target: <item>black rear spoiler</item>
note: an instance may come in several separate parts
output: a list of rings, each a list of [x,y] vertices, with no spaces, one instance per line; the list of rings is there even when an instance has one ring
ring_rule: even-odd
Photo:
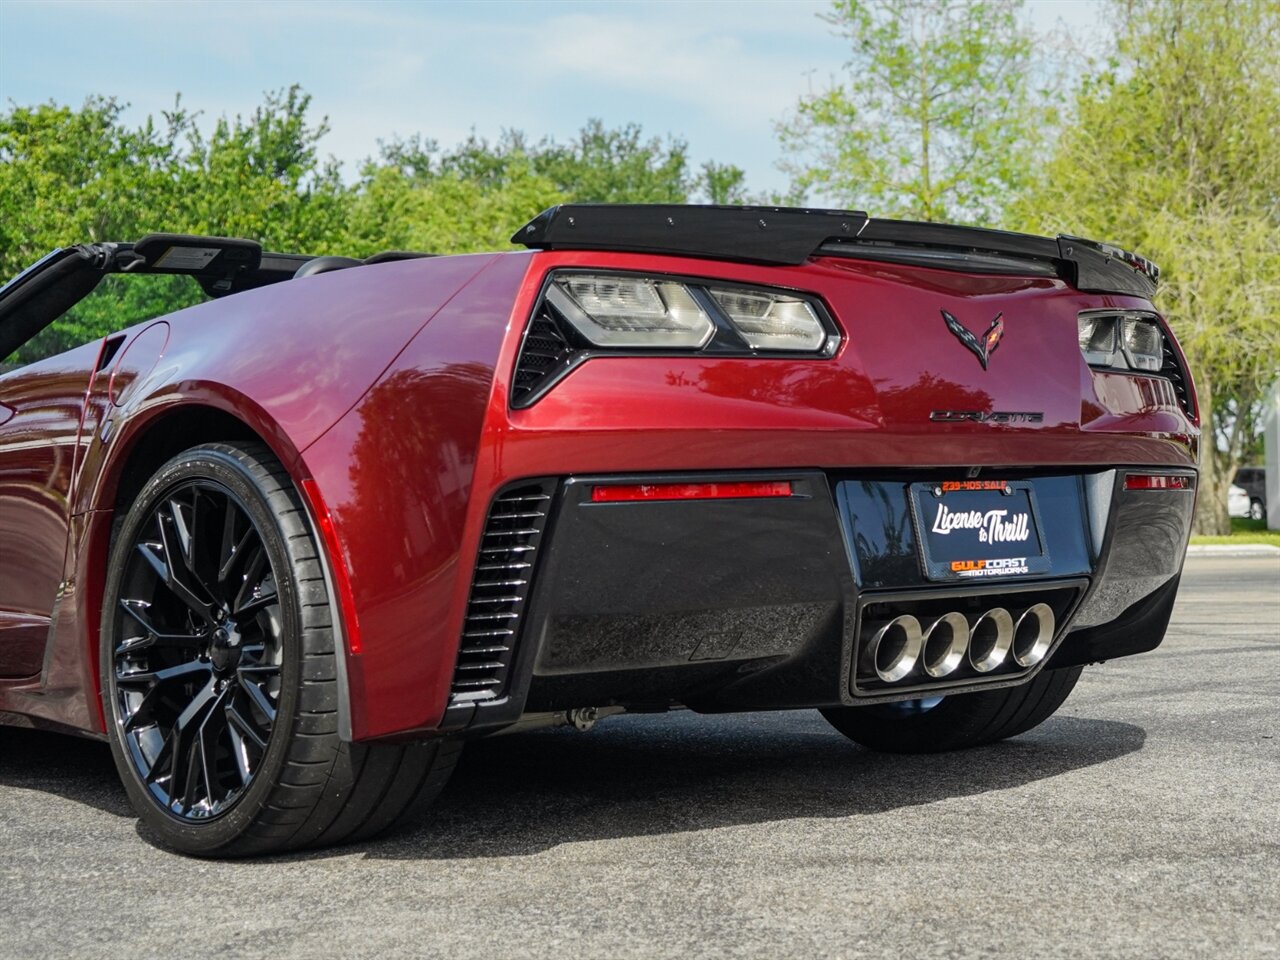
[[[844,256],[974,272],[1057,276],[1082,291],[1134,295],[1149,299],[1155,294],[1160,270],[1148,260],[1113,245],[1062,235],[1056,238],[944,224],[871,219],[864,212],[745,206],[566,204],[549,208],[514,234],[511,241],[532,248],[625,251],[701,257],[772,264],[796,265],[814,256]]]

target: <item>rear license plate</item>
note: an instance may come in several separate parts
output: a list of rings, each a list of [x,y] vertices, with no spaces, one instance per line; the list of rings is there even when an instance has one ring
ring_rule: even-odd
[[[1043,574],[1049,572],[1051,564],[1046,545],[1043,541],[1033,486],[1029,481],[966,480],[911,484],[911,505],[925,574],[930,580],[982,579]]]

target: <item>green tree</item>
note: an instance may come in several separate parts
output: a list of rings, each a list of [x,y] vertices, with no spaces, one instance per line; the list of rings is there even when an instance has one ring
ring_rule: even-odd
[[[450,253],[503,249],[518,226],[545,207],[570,200],[604,202],[683,202],[699,191],[719,202],[741,202],[743,173],[734,166],[710,163],[694,174],[683,140],[646,138],[637,124],[612,129],[593,119],[567,144],[545,139],[533,143],[520,131],[507,131],[494,143],[474,136],[447,150],[421,135],[383,145],[380,157],[367,163],[355,185],[344,185],[336,161],[321,156],[319,145],[329,126],[311,119],[311,97],[295,86],[269,95],[252,115],[219,118],[208,131],[178,98],[173,109],[134,128],[124,122],[119,101],[92,97],[78,110],[51,104],[13,108],[0,115],[0,271],[10,277],[53,248],[86,241],[132,240],[152,231],[251,237],[273,250],[362,256],[393,248]],[[18,353],[18,361],[33,360],[198,301],[202,291],[186,277],[108,278],[94,293]]]
[[[88,241],[114,240],[133,235],[142,223],[159,219],[172,193],[170,184],[171,160],[183,128],[173,122],[159,129],[149,121],[139,129],[128,129],[120,122],[121,104],[111,98],[89,98],[79,111],[51,104],[14,108],[0,116],[0,271],[8,278],[56,246]]]
[[[51,104],[13,108],[0,116],[0,273],[9,278],[53,248],[84,242],[132,240],[153,231],[254,237],[269,247],[320,253],[332,252],[350,200],[333,161],[321,161],[316,147],[328,126],[308,121],[310,99],[296,87],[267,95],[262,106],[249,118],[220,119],[207,138],[200,130],[197,115],[184,109],[179,98],[158,124],[151,117],[135,129],[122,122],[123,105],[111,98],[91,98],[78,110]],[[15,359],[27,361],[86,342],[116,329],[198,302],[202,291],[188,278],[108,278],[93,294],[21,350]]]
[[[690,168],[685,142],[675,139],[645,138],[638,124],[610,129],[594,118],[570,141],[562,144],[548,137],[534,143],[521,131],[507,130],[495,142],[473,135],[447,151],[436,141],[419,135],[382,144],[379,158],[366,162],[351,207],[344,241],[346,252],[359,256],[392,247],[452,254],[504,248],[516,227],[544,208],[563,202],[681,203],[698,194],[718,203],[743,203],[743,172],[735,166],[710,162],[696,175]]]
[[[564,195],[581,202],[637,203],[684,203],[696,187],[689,169],[687,144],[683,140],[670,139],[664,142],[657,138],[644,139],[640,125],[633,124],[609,130],[598,118],[588,122],[573,142],[562,146],[548,140],[533,152],[536,169],[548,177]]]
[[[844,206],[865,208],[877,215],[929,220],[958,219],[980,222],[998,221],[1005,200],[1022,187],[1035,141],[1035,93],[1031,79],[1032,40],[1017,20],[1021,0],[835,0],[825,20],[850,42],[851,54],[844,77],[821,91],[802,97],[793,115],[776,126],[781,142],[790,155],[780,166],[793,177],[793,192],[802,196],[814,190]]]
[[[420,178],[395,165],[369,165],[349,207],[348,224],[340,242],[345,253],[354,256],[367,256],[385,249],[419,250],[449,254],[508,248],[510,236],[518,226],[540,210],[563,200],[552,182],[536,173],[527,162],[506,164],[502,177],[490,180],[474,179],[453,172]]]
[[[1280,153],[1275,138],[1280,126],[1280,6],[1273,0],[1116,0],[1112,9],[1120,33],[1115,54],[1088,72],[1075,101],[1074,115],[1018,215],[1024,228],[1111,238],[1159,262],[1164,273],[1157,303],[1183,344],[1198,388],[1204,433],[1197,531],[1229,533],[1225,491],[1254,440],[1263,391],[1280,373]]]
[[[710,203],[723,205],[748,203],[749,199],[746,192],[745,173],[742,169],[730,164],[724,164],[710,161],[703,164],[702,171],[698,179],[698,190]]]
[[[507,130],[495,141],[472,135],[452,149],[442,150],[438,142],[419,135],[382,144],[380,157],[365,165],[366,178],[384,167],[392,167],[414,183],[423,184],[445,177],[473,183],[483,190],[505,189],[522,179],[534,177],[550,186],[552,202],[645,203],[683,203],[700,196],[715,202],[742,202],[744,174],[738,167],[712,162],[705,164],[701,172],[691,170],[686,142],[677,138],[646,138],[636,123],[608,129],[600,119],[590,119],[573,140],[563,143],[548,137],[534,143],[520,130]]]
[[[296,86],[266,95],[263,104],[247,117],[219,118],[208,137],[203,135],[194,115],[178,113],[186,147],[174,157],[176,202],[172,205],[169,231],[251,237],[269,249],[321,254],[342,252],[333,246],[345,219],[349,198],[336,159],[321,157],[318,144],[329,131],[327,118],[315,123],[310,120],[311,98]]]

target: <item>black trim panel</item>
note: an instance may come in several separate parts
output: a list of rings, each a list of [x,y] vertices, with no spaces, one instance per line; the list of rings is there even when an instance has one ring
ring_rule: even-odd
[[[1106,624],[1069,633],[1049,659],[1047,670],[1101,662],[1115,658],[1129,656],[1154,650],[1164,639],[1172,613],[1180,581],[1180,573],[1149,595],[1132,606],[1116,619]]]
[[[1140,652],[1160,642],[1168,615],[1147,612],[1172,597],[1176,582],[1114,614],[1105,626],[1071,630],[1099,584],[1090,559],[1090,522],[1086,522],[1081,475],[1035,478],[1054,502],[1044,521],[1058,549],[1050,576],[969,583],[928,584],[922,581],[914,545],[896,545],[889,563],[875,561],[884,544],[855,534],[883,526],[884,516],[871,508],[888,489],[902,491],[931,472],[912,471],[897,479],[864,479],[809,470],[575,476],[560,480],[545,527],[515,646],[498,696],[450,706],[442,730],[479,735],[512,725],[524,714],[618,705],[634,712],[684,706],[703,712],[802,708],[880,702],[1002,688],[1025,682],[1041,670]],[[986,675],[962,667],[952,678],[885,683],[853,672],[854,654],[867,625],[904,612],[926,618],[955,610],[970,616],[996,605],[1016,612],[1038,601],[1053,607],[1057,629],[1048,656],[1031,668],[1000,667]],[[790,481],[792,497],[593,502],[594,485],[760,481]],[[1144,495],[1117,491],[1103,554],[1117,547],[1116,564],[1133,563],[1117,530],[1158,523],[1178,528],[1181,504],[1166,491]],[[1159,516],[1143,509],[1119,521],[1132,499],[1150,499]],[[866,486],[867,498],[837,500],[836,493]],[[1182,553],[1168,548],[1165,561],[1176,572]],[[866,515],[848,517],[852,507]]]

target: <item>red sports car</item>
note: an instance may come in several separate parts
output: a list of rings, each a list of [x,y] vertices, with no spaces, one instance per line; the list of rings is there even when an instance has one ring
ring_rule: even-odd
[[[873,750],[944,751],[1014,736],[1045,720],[1063,703],[1086,664],[1150,650],[1161,642],[1174,601],[1195,497],[1198,420],[1193,384],[1175,339],[1151,305],[1158,269],[1133,253],[1085,240],[871,219],[859,212],[728,207],[567,205],[546,211],[515,234],[524,251],[445,257],[393,252],[363,260],[267,253],[251,240],[165,235],[58,249],[0,289],[0,357],[11,356],[115,273],[117,285],[164,273],[197,281],[209,300],[0,375],[0,720],[107,739],[136,811],[166,845],[194,855],[246,855],[372,837],[440,790],[465,739],[542,725],[589,725],[610,714],[687,708],[701,712],[818,708],[838,730]]]

